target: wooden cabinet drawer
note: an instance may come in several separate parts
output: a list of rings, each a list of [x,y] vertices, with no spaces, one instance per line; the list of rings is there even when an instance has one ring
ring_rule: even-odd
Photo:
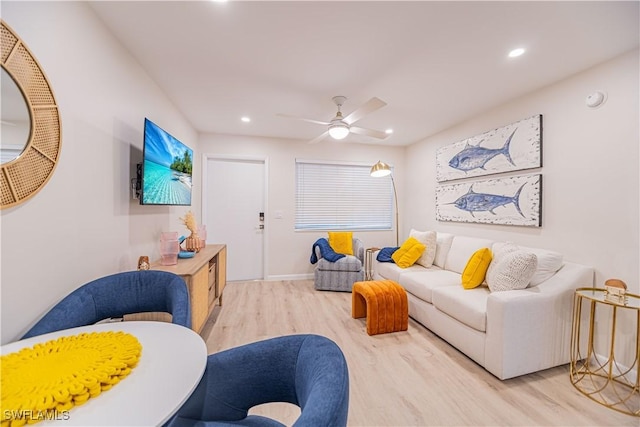
[[[212,259],[209,263],[208,278],[208,305],[211,306],[214,302],[217,296],[216,291],[216,276],[217,272],[216,267],[217,266],[216,261]]]

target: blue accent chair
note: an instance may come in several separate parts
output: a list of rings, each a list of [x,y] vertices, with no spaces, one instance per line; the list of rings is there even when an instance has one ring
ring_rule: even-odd
[[[284,426],[279,421],[256,415],[248,415],[249,409],[257,405],[273,402],[288,402],[301,407],[301,415],[293,425],[297,427],[335,427],[346,426],[349,400],[349,379],[347,363],[340,348],[330,339],[316,335],[290,335],[257,342],[209,355],[205,372],[201,381],[187,401],[164,426],[169,427],[260,426]]]
[[[90,325],[109,318],[118,318],[128,314],[148,312],[166,312],[172,314],[172,323],[191,328],[191,312],[188,292],[186,284],[180,276],[167,272],[150,270],[123,272],[100,278],[86,284],[76,289],[58,303],[37,322],[21,339],[75,327]]]

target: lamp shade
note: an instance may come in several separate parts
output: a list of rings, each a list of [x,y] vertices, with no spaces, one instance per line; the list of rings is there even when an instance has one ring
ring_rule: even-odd
[[[373,177],[382,177],[391,174],[391,169],[389,165],[383,162],[379,161],[371,167],[370,175]]]
[[[331,124],[329,127],[329,131],[328,131],[330,136],[335,139],[338,140],[344,139],[349,133],[349,127],[345,124],[341,122],[335,124]]]

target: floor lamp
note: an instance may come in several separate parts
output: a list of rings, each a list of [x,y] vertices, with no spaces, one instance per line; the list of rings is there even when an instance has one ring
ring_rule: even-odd
[[[370,175],[373,177],[382,177],[390,175],[392,183],[394,194],[395,207],[396,231],[396,246],[400,245],[399,244],[399,232],[398,213],[398,209],[397,194],[394,180],[390,165],[383,162],[379,161],[371,167]]]

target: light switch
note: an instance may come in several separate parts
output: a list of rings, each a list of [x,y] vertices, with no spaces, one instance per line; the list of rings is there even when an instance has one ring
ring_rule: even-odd
[[[283,217],[283,211],[279,210],[276,210],[274,213],[274,218],[277,219],[282,219]]]

